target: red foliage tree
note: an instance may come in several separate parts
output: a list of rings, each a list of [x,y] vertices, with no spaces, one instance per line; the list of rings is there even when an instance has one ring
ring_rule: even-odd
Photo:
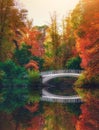
[[[24,33],[22,41],[31,46],[33,48],[30,49],[31,53],[35,56],[42,56],[44,52],[44,50],[40,42],[41,32],[35,28],[29,29],[28,27],[26,28],[25,29],[25,33]]]
[[[79,53],[82,59],[82,63],[83,69],[84,67],[87,71],[89,75],[95,75],[99,74],[99,18],[98,20],[99,16],[99,9],[98,4],[99,6],[99,0],[91,1],[93,0],[87,0],[89,1],[82,0],[82,4],[83,10],[82,9],[83,20],[77,31],[77,42],[76,46]]]

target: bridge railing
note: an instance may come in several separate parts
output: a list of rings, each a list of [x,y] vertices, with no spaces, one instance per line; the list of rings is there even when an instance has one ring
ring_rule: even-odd
[[[45,71],[41,72],[41,75],[53,74],[64,73],[82,73],[84,71],[82,70],[74,70],[70,69],[68,70],[57,70]]]
[[[67,97],[68,98],[64,97],[66,98],[62,97],[56,97],[52,96],[54,97],[50,96],[52,97],[46,96],[42,96],[41,101],[55,102],[64,103],[81,103],[82,102],[81,98],[77,97],[71,97],[73,98]]]

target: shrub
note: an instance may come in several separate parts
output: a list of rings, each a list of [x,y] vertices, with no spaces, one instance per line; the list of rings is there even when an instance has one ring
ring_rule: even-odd
[[[24,67],[21,67],[15,64],[13,61],[9,60],[3,63],[1,61],[0,66],[0,72],[1,70],[3,74],[1,79],[0,82],[2,85],[2,86],[0,89],[1,90],[0,93],[0,99],[3,99],[1,100],[0,101],[0,109],[2,112],[2,110],[7,112],[11,112],[15,110],[17,108],[23,106],[27,103],[28,99],[29,92],[28,88],[29,82],[27,77],[26,79],[27,72]]]
[[[70,59],[69,59],[66,64],[66,68],[69,69],[79,69],[77,70],[81,69],[80,65],[81,61],[81,58],[79,57],[74,57]]]
[[[94,92],[93,90],[97,90],[99,87],[99,76],[95,76],[90,78],[87,77],[87,73],[83,73],[78,79],[75,83],[74,85],[76,90],[79,94],[79,95],[83,97],[89,92],[93,93],[94,95],[93,91]]]
[[[35,71],[28,71],[23,67],[15,64],[12,60],[9,60],[5,62],[0,62],[0,94],[0,110],[3,111],[8,112],[12,112],[18,108],[25,106],[27,103],[34,102],[38,102],[40,99],[41,81],[40,75],[39,72]]]
[[[34,70],[30,71],[29,69],[28,73],[29,85],[29,86],[32,92],[33,91],[40,91],[41,87],[41,77],[39,72],[37,71],[32,71]]]

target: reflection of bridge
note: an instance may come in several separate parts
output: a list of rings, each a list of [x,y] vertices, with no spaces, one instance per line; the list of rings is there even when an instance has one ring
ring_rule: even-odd
[[[66,96],[56,95],[49,92],[48,89],[50,87],[54,87],[54,86],[47,83],[49,80],[57,77],[61,77],[65,76],[70,77],[78,77],[80,75],[81,71],[79,70],[59,70],[57,71],[51,71],[43,72],[41,73],[42,77],[42,80],[43,84],[47,85],[47,87],[43,88],[42,91],[42,96],[41,100],[43,101],[54,102],[69,103],[77,103],[82,102],[81,99],[81,97],[77,95],[70,96]]]

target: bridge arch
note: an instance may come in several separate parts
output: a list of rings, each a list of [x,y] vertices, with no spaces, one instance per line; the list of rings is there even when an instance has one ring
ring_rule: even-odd
[[[82,101],[81,97],[77,95],[67,96],[56,95],[51,93],[48,91],[48,87],[47,88],[43,88],[42,91],[42,96],[41,100],[44,101],[53,102],[68,103],[77,103],[82,102]],[[53,87],[53,85],[47,84],[47,82],[52,79],[58,77],[68,76],[69,77],[77,77],[81,74],[80,73],[68,72],[63,72],[63,71],[59,73],[59,70],[57,74],[57,72],[55,73],[56,72],[52,73],[53,72],[49,73],[43,73],[42,76],[42,83],[45,84],[46,84],[51,87]]]
[[[45,83],[54,78],[66,76],[71,77],[77,77],[81,74],[75,73],[59,73],[61,74],[57,73],[59,74],[53,74],[43,75],[42,82],[43,83]]]

